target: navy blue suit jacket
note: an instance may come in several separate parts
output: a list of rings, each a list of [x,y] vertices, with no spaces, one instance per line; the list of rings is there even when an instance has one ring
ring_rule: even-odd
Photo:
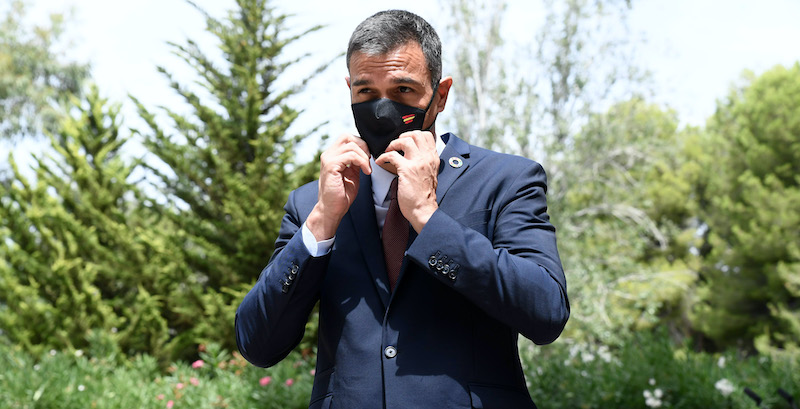
[[[546,176],[541,166],[532,160],[476,148],[448,133],[438,178],[437,199],[439,207],[418,236],[412,231],[403,267],[394,292],[389,289],[372,197],[370,177],[362,174],[357,198],[339,225],[331,252],[321,257],[311,257],[302,241],[301,227],[317,200],[317,182],[306,185],[290,193],[273,256],[235,315],[237,340],[241,354],[256,366],[271,366],[283,359],[301,340],[307,319],[316,302],[320,300],[319,335],[316,373],[310,408],[536,408],[528,394],[518,355],[517,340],[519,333],[538,344],[550,343],[559,336],[570,314],[565,279],[556,246],[555,231],[546,212]]]

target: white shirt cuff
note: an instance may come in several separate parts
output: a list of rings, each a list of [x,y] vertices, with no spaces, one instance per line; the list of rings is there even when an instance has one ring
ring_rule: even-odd
[[[303,243],[312,257],[318,257],[327,254],[330,250],[336,237],[318,242],[313,234],[307,227],[305,223],[301,226]]]

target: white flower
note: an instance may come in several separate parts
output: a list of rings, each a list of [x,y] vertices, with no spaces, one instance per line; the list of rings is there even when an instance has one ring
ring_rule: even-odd
[[[653,398],[651,399],[646,400],[645,404],[649,407],[653,408],[657,408],[661,407],[662,403],[660,400]]]
[[[662,402],[660,398],[663,396],[663,392],[659,389],[655,389],[653,393],[649,390],[644,390],[643,394],[645,401],[646,406],[653,408],[658,408],[662,406]]]
[[[608,347],[604,345],[603,345],[598,348],[597,352],[599,357],[606,363],[610,363],[612,359],[612,356],[610,352]]]
[[[82,357],[83,355],[83,351],[79,349],[75,351],[74,354],[77,357]]]
[[[118,331],[117,327],[112,327],[111,330],[112,333],[116,334]]]
[[[77,389],[79,390],[77,391],[83,392],[85,390],[85,386],[83,384],[79,384],[81,385],[78,385]]]
[[[723,356],[721,356],[718,360],[717,364],[719,368],[724,368],[726,364],[726,358]]]
[[[595,360],[595,356],[592,354],[588,352],[585,352],[581,354],[582,361],[585,363],[593,362]]]
[[[57,352],[55,349],[51,349],[49,352],[51,356],[55,356]]]
[[[648,383],[652,386],[654,386],[656,384],[656,380],[654,378],[650,378]]]
[[[39,364],[35,364],[33,367],[33,368],[35,371],[39,371],[40,370],[40,366]]]
[[[735,389],[734,385],[727,379],[723,378],[716,382],[714,386],[722,395],[726,397],[730,395]]]
[[[571,346],[569,350],[569,359],[571,359],[578,355],[578,352],[579,354],[581,348],[579,345],[575,344]]]

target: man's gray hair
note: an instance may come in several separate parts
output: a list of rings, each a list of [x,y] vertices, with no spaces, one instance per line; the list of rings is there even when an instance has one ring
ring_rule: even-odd
[[[388,10],[376,13],[357,26],[349,41],[346,57],[347,67],[349,71],[351,55],[355,52],[360,52],[369,56],[377,56],[384,55],[411,41],[418,43],[421,47],[424,56],[431,76],[431,84],[434,89],[442,77],[441,40],[431,25],[421,17],[411,12],[400,10]]]

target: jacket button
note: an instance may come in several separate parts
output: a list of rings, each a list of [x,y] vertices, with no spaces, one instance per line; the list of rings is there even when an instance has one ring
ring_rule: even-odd
[[[397,354],[397,349],[393,346],[389,346],[385,348],[384,353],[385,356],[390,359],[395,357]]]

